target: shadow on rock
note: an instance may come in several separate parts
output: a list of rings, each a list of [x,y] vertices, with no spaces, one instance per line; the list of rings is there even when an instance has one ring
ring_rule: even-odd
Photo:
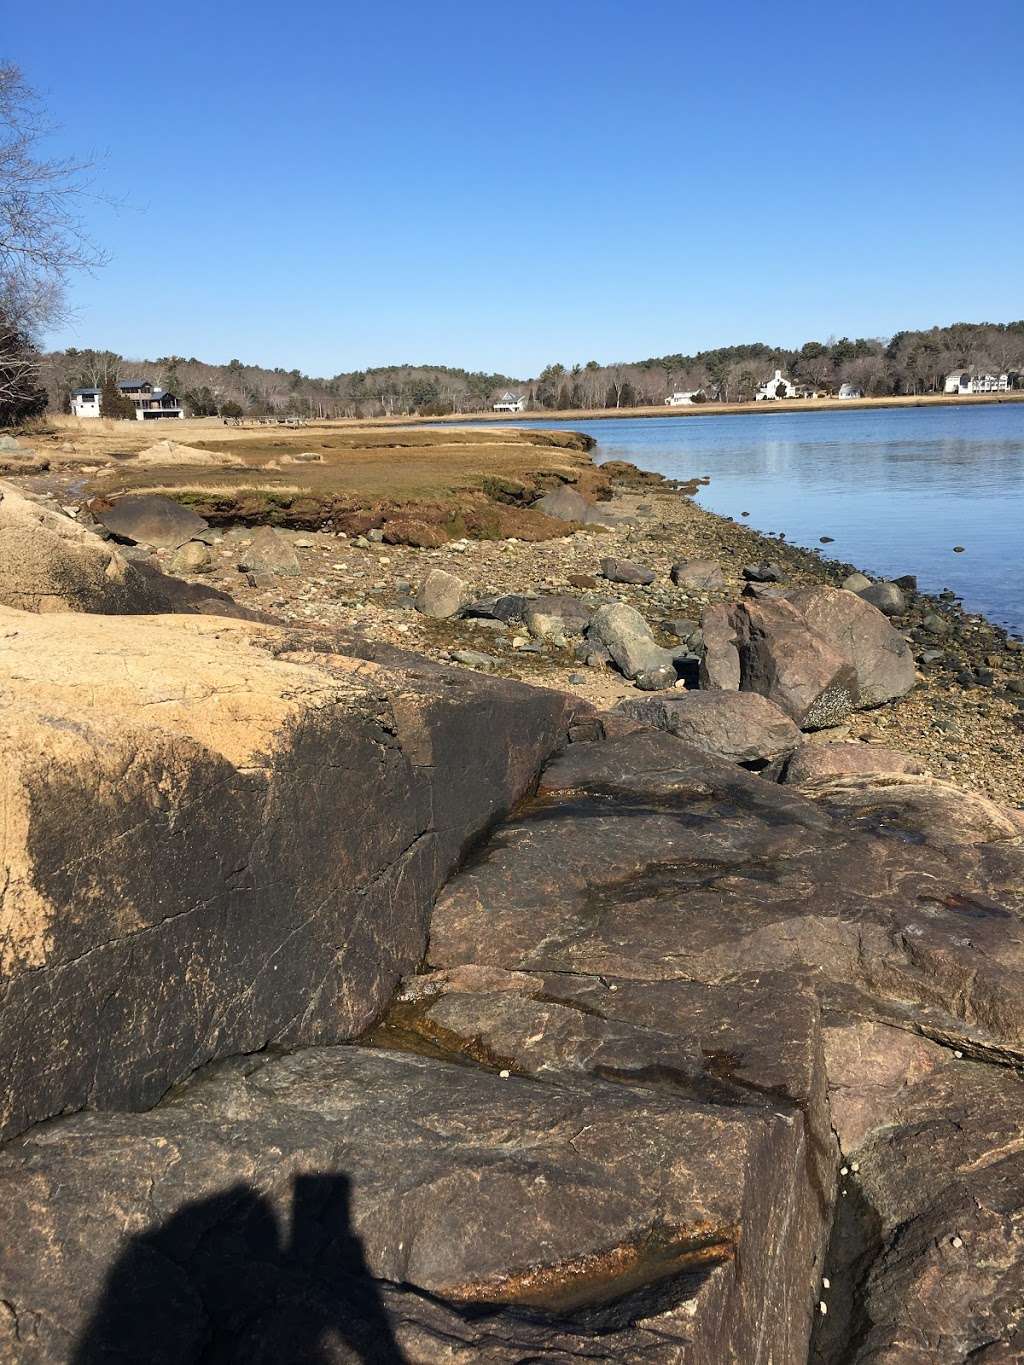
[[[350,1181],[338,1175],[300,1176],[295,1179],[290,1237],[285,1235],[269,1202],[244,1184],[182,1208],[159,1227],[133,1239],[111,1271],[98,1310],[77,1345],[71,1365],[142,1365],[182,1365],[200,1361],[214,1365],[339,1365],[344,1362],[402,1365],[406,1360],[393,1336],[378,1286],[371,1275],[350,1220]]]

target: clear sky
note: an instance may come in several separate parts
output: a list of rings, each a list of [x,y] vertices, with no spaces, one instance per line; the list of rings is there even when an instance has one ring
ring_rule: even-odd
[[[4,14],[0,55],[19,64],[62,126],[53,148],[97,157],[101,190],[122,206],[90,205],[88,223],[111,263],[73,288],[74,321],[50,342],[108,347],[131,357],[177,354],[299,368],[315,376],[392,362],[444,363],[529,377],[550,360],[612,362],[756,339],[788,345],[835,335],[886,335],[901,327],[1024,317],[1024,2],[1017,0],[827,4],[650,0],[526,0],[512,7],[471,0],[290,0],[183,0],[164,10],[112,0],[99,7],[51,0]]]

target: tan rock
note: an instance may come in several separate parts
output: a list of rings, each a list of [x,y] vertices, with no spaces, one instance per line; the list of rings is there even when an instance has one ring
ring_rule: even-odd
[[[431,898],[467,844],[524,792],[568,721],[569,698],[461,672],[453,691],[449,671],[416,659],[413,670],[324,652],[299,653],[289,632],[203,616],[127,617],[37,615],[0,608],[0,968],[5,986],[0,1009],[0,1133],[10,1134],[47,1115],[88,1105],[143,1108],[206,1059],[283,1042],[336,1041],[359,1033],[422,954]]]

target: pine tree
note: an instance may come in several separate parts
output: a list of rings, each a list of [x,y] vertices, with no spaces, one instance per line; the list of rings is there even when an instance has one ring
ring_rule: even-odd
[[[102,417],[123,420],[135,420],[136,416],[135,406],[129,398],[121,392],[113,375],[108,373],[104,378],[101,387],[100,411]]]

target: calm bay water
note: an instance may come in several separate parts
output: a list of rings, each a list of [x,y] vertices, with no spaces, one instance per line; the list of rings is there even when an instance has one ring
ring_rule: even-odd
[[[563,426],[589,433],[599,442],[596,460],[628,459],[644,468],[679,478],[709,475],[712,483],[698,493],[698,502],[713,511],[742,519],[758,530],[781,532],[798,545],[816,546],[822,534],[835,538],[823,551],[881,577],[916,572],[922,590],[934,592],[948,586],[963,597],[966,606],[1017,632],[1024,632],[1024,403],[998,406],[911,408],[556,422],[532,422],[528,425]]]

